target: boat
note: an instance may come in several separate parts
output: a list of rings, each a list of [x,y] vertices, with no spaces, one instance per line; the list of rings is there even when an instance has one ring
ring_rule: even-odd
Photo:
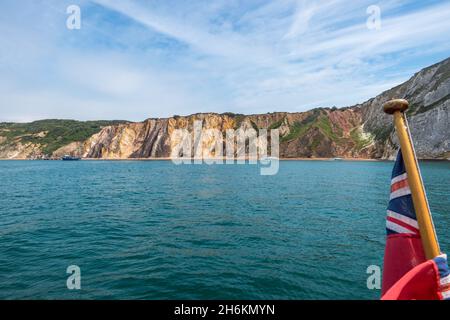
[[[61,159],[61,160],[66,161],[76,161],[81,160],[81,158],[68,155],[64,155]]]
[[[333,158],[334,161],[343,161],[343,158],[335,157],[337,158]]]

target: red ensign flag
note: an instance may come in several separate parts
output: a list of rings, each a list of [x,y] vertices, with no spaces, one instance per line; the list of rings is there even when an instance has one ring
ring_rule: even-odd
[[[446,255],[442,255],[426,262],[415,211],[408,182],[408,178],[405,168],[401,151],[400,150],[393,171],[391,183],[391,191],[386,223],[387,237],[384,261],[382,291],[382,300],[406,300],[419,299],[423,300],[450,299],[450,272],[448,267]]]

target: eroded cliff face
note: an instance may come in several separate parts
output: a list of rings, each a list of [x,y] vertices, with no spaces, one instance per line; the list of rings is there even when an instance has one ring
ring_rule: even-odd
[[[396,98],[405,98],[411,103],[408,118],[418,157],[428,159],[447,159],[450,155],[450,58],[437,64],[422,70],[405,83],[385,92],[362,104],[342,109],[319,109],[298,113],[276,113],[246,116],[229,114],[203,114],[165,119],[151,119],[141,123],[107,127],[86,142],[81,156],[97,158],[134,158],[169,157],[173,148],[172,144],[177,142],[172,135],[175,129],[187,129],[192,133],[194,121],[203,121],[203,150],[210,150],[213,138],[207,136],[207,129],[218,129],[225,134],[226,129],[278,129],[280,133],[280,156],[285,158],[300,157],[339,157],[362,158],[393,158],[398,148],[398,144],[392,124],[392,117],[383,113],[382,106],[386,101]]]
[[[281,112],[257,115],[223,114],[207,113],[161,119],[150,119],[137,123],[121,123],[99,127],[99,131],[84,141],[74,141],[57,149],[47,156],[59,157],[64,154],[69,154],[88,158],[111,159],[146,158],[161,158],[170,157],[173,150],[180,141],[174,134],[176,129],[185,129],[192,133],[195,121],[200,121],[202,125],[202,153],[214,156],[213,146],[216,140],[210,129],[218,129],[224,138],[228,129],[258,130],[265,129],[278,129],[280,134],[280,156],[284,158],[307,157],[393,158],[398,146],[392,123],[392,117],[383,113],[382,106],[386,101],[396,98],[405,98],[411,103],[407,114],[418,157],[424,159],[448,159],[450,155],[450,58],[437,64],[422,70],[405,83],[389,90],[372,99],[359,105],[340,109],[320,108],[305,112],[293,113]],[[0,124],[0,158],[27,158],[42,157],[50,144],[46,132],[39,132],[41,137],[25,133],[11,139],[8,124]]]
[[[193,132],[194,121],[202,121],[204,132],[208,129],[216,129],[223,131],[233,128],[234,122],[230,117],[213,114],[198,114],[186,117],[180,117],[165,119],[149,119],[141,123],[135,123],[124,125],[106,127],[100,132],[89,139],[85,142],[83,152],[78,155],[88,158],[104,158],[115,159],[138,158],[155,158],[170,157],[173,146],[176,141],[173,136],[175,129],[186,129],[190,132]],[[206,132],[204,135],[205,148],[208,146]]]
[[[28,142],[24,143],[20,141],[16,141],[12,144],[4,145],[0,145],[0,159],[28,159],[40,156],[42,154],[41,145]]]
[[[67,153],[72,152],[82,153],[83,148],[83,142],[106,126],[130,122],[124,121],[83,121],[51,119],[35,121],[30,123],[0,123],[0,159],[45,159],[52,156],[59,157]]]
[[[405,83],[383,93],[375,98],[357,106],[361,111],[364,125],[366,130],[374,134],[378,144],[381,144],[380,150],[382,158],[392,158],[399,145],[393,129],[391,116],[384,114],[381,109],[382,104],[391,99],[402,98],[409,100],[410,107],[407,113],[410,128],[418,157],[428,159],[449,159],[450,150],[450,58],[422,70]]]
[[[280,156],[285,158],[300,157],[354,157],[371,158],[377,149],[370,133],[364,131],[362,124],[362,112],[357,108],[344,110],[316,109],[308,112],[298,113],[275,113],[249,116],[226,114],[214,114],[210,113],[165,119],[150,119],[140,123],[106,127],[102,131],[88,139],[84,144],[82,152],[74,149],[71,153],[87,158],[121,159],[132,158],[152,158],[169,157],[176,144],[182,142],[174,134],[175,129],[185,129],[193,135],[195,122],[200,120],[201,126],[202,155],[215,156],[214,147],[217,140],[210,129],[218,129],[224,138],[228,129],[249,131],[253,129],[257,132],[262,129],[267,129],[270,137],[270,130],[278,129],[280,133]],[[237,145],[235,149],[237,154]]]

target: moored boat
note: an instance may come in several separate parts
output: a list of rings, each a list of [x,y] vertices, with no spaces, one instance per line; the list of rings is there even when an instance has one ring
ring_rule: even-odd
[[[81,158],[68,155],[64,155],[61,159],[61,160],[66,161],[76,161],[81,160]]]

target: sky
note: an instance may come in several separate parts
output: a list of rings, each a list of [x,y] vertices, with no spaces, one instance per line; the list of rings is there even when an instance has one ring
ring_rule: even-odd
[[[229,112],[251,114],[279,111],[299,112],[318,107],[344,107],[363,102],[394,86],[404,82],[421,69],[450,57],[450,1],[362,0],[355,1],[257,0],[80,0],[1,0],[0,5],[0,121],[24,122],[52,118],[87,120],[112,119],[139,121],[150,118],[206,112]],[[68,29],[66,20],[73,21],[66,9],[72,5],[79,6],[81,15],[81,29]]]

